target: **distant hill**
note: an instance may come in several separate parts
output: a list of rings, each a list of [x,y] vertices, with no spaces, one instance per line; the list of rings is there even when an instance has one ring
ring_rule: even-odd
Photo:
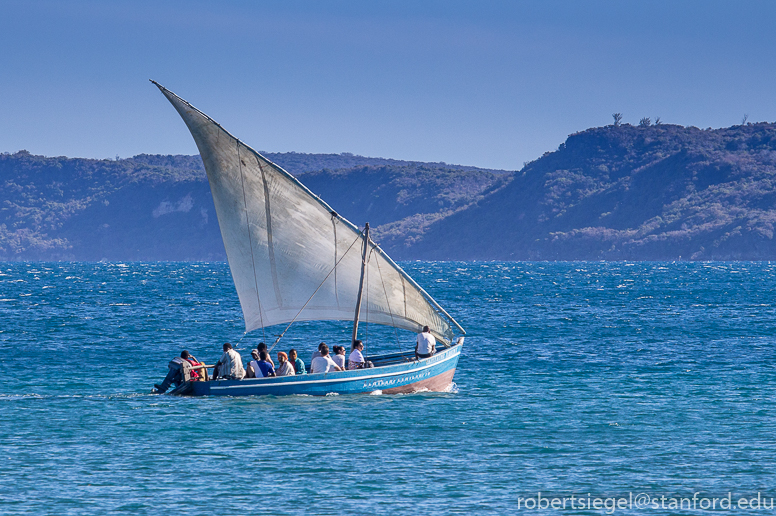
[[[420,163],[349,155],[284,153],[265,155],[297,176],[335,209],[358,226],[370,221],[375,239],[396,259],[525,260],[776,260],[774,229],[776,218],[776,124],[758,123],[713,130],[673,125],[605,126],[573,134],[553,152],[548,152],[516,173],[436,163]],[[226,258],[200,157],[141,155],[117,161],[34,156],[24,151],[0,156],[0,259],[149,260],[220,260]]]
[[[776,242],[773,237],[776,218],[776,124],[758,123],[713,130],[673,125],[599,127],[572,135],[556,150],[525,166],[506,187],[485,197],[468,208],[435,223],[399,257],[422,257],[426,259],[573,260],[776,260]]]
[[[222,260],[226,258],[204,169],[199,156],[173,156],[141,155],[121,160],[101,160],[35,156],[22,150],[14,154],[0,154],[0,260]],[[510,176],[508,172],[445,164],[411,162],[346,155],[286,153],[280,154],[266,153],[267,157],[297,175],[303,175],[308,186],[356,224],[371,222],[377,236],[392,223],[409,227],[400,235],[392,234],[401,243],[423,232],[429,222],[464,208],[478,199],[478,195]]]
[[[312,171],[348,169],[362,167],[388,167],[393,168],[422,166],[435,169],[442,169],[464,171],[479,171],[486,170],[481,168],[443,163],[432,163],[396,160],[392,159],[364,157],[349,153],[333,154],[312,154],[291,152],[285,153],[271,153],[262,151],[261,154],[294,175],[300,175]],[[205,171],[201,158],[197,155],[190,156],[182,155],[151,155],[141,154],[126,161],[174,169],[188,169]],[[509,174],[506,170],[487,170],[497,174]]]

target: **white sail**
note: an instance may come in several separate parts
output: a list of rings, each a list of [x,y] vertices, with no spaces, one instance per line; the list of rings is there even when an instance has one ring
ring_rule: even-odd
[[[363,234],[352,224],[335,212],[290,174],[235,138],[209,117],[173,93],[154,82],[177,110],[190,130],[204,162],[231,271],[244,315],[246,331],[296,320],[353,320],[361,273]],[[463,329],[397,265],[370,240],[361,312],[361,321],[392,326],[418,332],[426,324],[438,339],[448,343],[453,337],[452,323],[463,333]]]

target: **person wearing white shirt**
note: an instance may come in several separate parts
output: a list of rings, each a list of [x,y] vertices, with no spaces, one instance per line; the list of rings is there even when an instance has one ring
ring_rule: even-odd
[[[320,348],[321,356],[314,358],[311,364],[311,374],[322,373],[326,373],[332,371],[344,371],[332,359],[329,355],[328,345],[322,344]]]
[[[416,341],[417,342],[415,350],[416,359],[423,358],[427,358],[432,357],[436,350],[435,347],[436,342],[434,336],[430,333],[430,329],[428,326],[424,326],[422,332],[418,334]]]
[[[349,357],[348,364],[348,369],[350,370],[362,368],[365,366],[365,360],[362,352],[364,348],[362,341],[356,339],[352,346],[352,351]]]
[[[331,358],[342,370],[346,370],[346,363],[345,350],[344,346],[334,346],[334,354]]]
[[[312,357],[311,355],[311,360],[310,362],[316,358],[322,356],[321,353],[321,348],[326,345],[322,341],[319,345],[317,350],[313,352]]]

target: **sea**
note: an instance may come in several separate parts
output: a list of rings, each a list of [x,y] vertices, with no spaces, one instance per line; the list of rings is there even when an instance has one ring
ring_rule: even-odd
[[[227,263],[0,263],[0,514],[290,514],[419,515],[428,514],[687,514],[772,512],[776,490],[776,262],[404,262],[400,264],[468,331],[452,389],[443,393],[191,398],[152,395],[151,387],[166,375],[168,361],[185,349],[209,364],[218,359],[223,342],[232,342],[246,361],[259,340],[275,341],[283,326],[246,333]],[[349,323],[293,324],[275,350],[296,348],[306,363],[319,342],[348,344]],[[364,325],[367,354],[412,348],[414,334]]]

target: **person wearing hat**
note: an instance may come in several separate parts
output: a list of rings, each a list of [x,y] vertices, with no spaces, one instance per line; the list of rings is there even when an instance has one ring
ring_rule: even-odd
[[[289,361],[286,353],[281,351],[277,355],[279,363],[278,367],[276,369],[276,376],[282,376],[295,375],[295,370],[293,366]]]

